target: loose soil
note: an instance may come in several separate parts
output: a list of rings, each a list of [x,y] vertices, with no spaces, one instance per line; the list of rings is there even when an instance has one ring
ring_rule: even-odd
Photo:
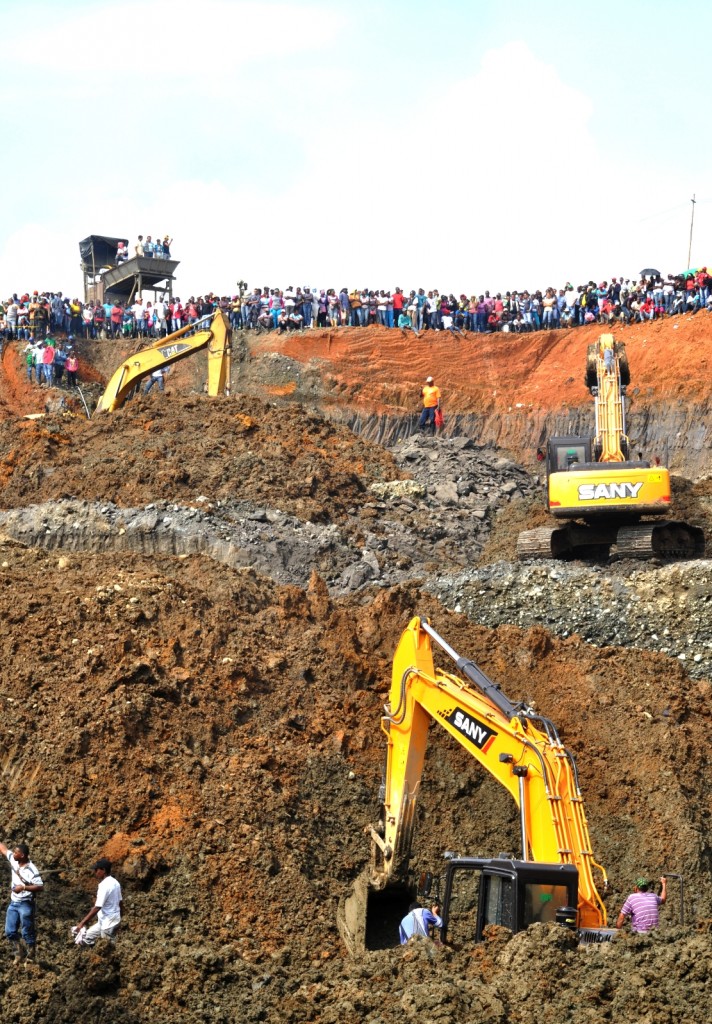
[[[26,839],[47,883],[39,904],[40,965],[21,969],[0,962],[3,1003],[16,1022],[163,1021],[389,1022],[394,1021],[595,1022],[627,1018],[665,1024],[702,1019],[712,996],[712,860],[708,758],[712,686],[677,658],[624,641],[601,646],[548,629],[546,617],[523,628],[503,613],[495,626],[481,624],[474,601],[459,615],[448,595],[434,596],[443,565],[456,566],[458,540],[441,547],[432,563],[418,547],[400,583],[390,583],[408,520],[420,539],[484,513],[480,569],[508,578],[514,536],[533,501],[524,470],[535,471],[525,419],[559,416],[568,391],[587,409],[581,379],[587,331],[550,336],[429,341],[425,352],[398,332],[345,330],[284,338],[242,338],[234,375],[238,398],[207,399],[199,359],[177,365],[165,392],[136,399],[117,414],[87,420],[71,395],[64,413],[24,420],[64,395],[26,383],[18,351],[6,349],[0,381],[0,509],[7,514],[42,507],[26,543],[7,530],[0,538],[0,690],[5,842]],[[457,650],[472,657],[514,699],[527,699],[553,719],[578,762],[595,855],[609,870],[607,909],[613,919],[637,875],[683,874],[688,922],[680,926],[675,885],[659,931],[582,952],[564,929],[538,925],[515,938],[495,929],[479,947],[447,949],[424,942],[350,958],[335,931],[336,908],[369,857],[364,826],[376,820],[385,749],[379,722],[398,636],[413,614],[425,614]],[[282,551],[266,552],[263,568],[233,566],[212,553],[121,548],[115,509],[152,511],[154,536],[209,508],[227,540],[236,511],[267,524],[290,517],[339,550],[376,553],[376,567],[347,586],[315,558],[303,585],[281,583]],[[518,816],[508,797],[448,736],[433,727],[418,815],[414,870],[438,869],[444,849],[483,855],[518,849]],[[488,430],[521,440],[489,460],[493,437],[475,437],[475,449],[426,441],[426,459],[482,461],[495,509],[465,493],[439,493],[396,442],[387,449],[349,431],[344,422],[398,421],[407,433],[419,381],[430,371],[443,381],[453,413],[488,419]],[[702,317],[644,327],[652,355],[632,361],[643,328],[632,328],[628,344],[635,381],[650,389],[647,417],[667,416],[671,399],[698,410],[706,400],[706,360],[712,334]],[[95,886],[89,867],[99,855],[111,857],[125,892],[126,924],[116,946],[83,953],[72,946],[68,930],[91,905]],[[578,566],[594,589],[601,572],[654,592],[673,604],[680,579],[662,566],[638,585],[630,567]],[[100,551],[66,539],[81,511],[109,509]],[[123,354],[110,341],[82,346],[83,366],[106,378]],[[698,449],[693,478],[679,488],[705,518],[707,493]],[[538,407],[504,429],[509,406],[521,401]],[[665,365],[684,338],[685,368]],[[63,533],[57,542],[52,508],[63,509]],[[404,498],[398,486],[422,485],[423,496]],[[649,615],[667,616],[663,600]]]

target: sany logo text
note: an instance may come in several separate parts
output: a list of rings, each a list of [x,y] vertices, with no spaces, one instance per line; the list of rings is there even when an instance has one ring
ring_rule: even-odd
[[[583,484],[578,487],[578,494],[579,500],[584,501],[620,498],[636,498],[643,484],[642,482],[634,483],[622,482],[616,483]]]
[[[443,718],[476,747],[485,753],[498,733],[460,708],[454,708],[448,712],[440,712]]]

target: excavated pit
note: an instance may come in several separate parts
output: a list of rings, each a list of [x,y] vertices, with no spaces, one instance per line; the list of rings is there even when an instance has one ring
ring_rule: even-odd
[[[589,422],[582,361],[592,330],[517,338],[467,338],[454,356],[452,339],[397,340],[397,332],[322,332],[290,338],[245,338],[235,372],[238,398],[212,401],[203,396],[200,360],[177,367],[164,394],[139,399],[113,417],[20,417],[43,411],[47,397],[26,386],[12,345],[3,356],[0,433],[0,760],[6,799],[2,839],[27,839],[47,884],[39,905],[40,968],[19,971],[0,960],[2,991],[17,1023],[259,1021],[362,1024],[421,1019],[528,1024],[534,1004],[538,1022],[585,1024],[622,1019],[679,1024],[703,1015],[712,998],[712,861],[708,749],[712,712],[709,561],[647,567],[632,563],[523,566],[513,563],[517,532],[544,521],[534,451],[544,430]],[[379,724],[397,638],[413,613],[426,614],[452,646],[475,659],[511,698],[530,702],[552,718],[577,759],[595,855],[609,869],[608,918],[613,920],[638,874],[682,873],[688,895],[684,927],[671,903],[657,932],[581,951],[567,929],[539,924],[514,937],[495,929],[481,946],[449,949],[416,942],[396,949],[395,918],[359,957],[349,957],[336,927],[337,912],[369,858],[365,826],[377,819],[385,750]],[[635,429],[652,450],[669,439],[677,513],[711,534],[706,374],[712,332],[701,316],[631,329],[625,336],[636,394]],[[438,871],[445,849],[486,856],[518,847],[518,815],[509,797],[448,736],[432,728],[417,819],[413,872]],[[68,930],[91,905],[95,884],[88,867],[102,854],[111,857],[124,887],[128,920],[116,949],[80,956]],[[419,383],[430,372],[442,383],[451,436],[433,440],[388,431],[413,419]],[[106,377],[123,353],[105,342],[82,346],[82,370]],[[389,451],[367,439],[372,428],[392,445]],[[690,353],[683,368],[675,365],[681,345]]]

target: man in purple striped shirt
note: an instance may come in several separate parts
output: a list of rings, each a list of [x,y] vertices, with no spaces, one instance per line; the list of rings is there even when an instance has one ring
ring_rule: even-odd
[[[624,903],[616,923],[618,929],[622,928],[628,916],[631,920],[631,931],[637,933],[644,933],[657,927],[659,922],[659,907],[666,902],[666,878],[661,876],[661,896],[650,890],[650,882],[645,878],[637,879],[633,893],[629,895]]]

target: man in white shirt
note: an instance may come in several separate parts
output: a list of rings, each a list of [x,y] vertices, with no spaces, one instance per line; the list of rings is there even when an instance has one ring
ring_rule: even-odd
[[[24,843],[16,844],[12,851],[0,841],[0,853],[7,858],[11,868],[11,895],[5,922],[5,935],[12,947],[14,961],[19,964],[22,957],[20,942],[20,931],[26,948],[26,957],[28,961],[34,960],[36,939],[35,928],[35,896],[43,890],[43,881],[36,867],[29,859],[29,847]]]
[[[154,311],[156,319],[157,335],[161,337],[168,333],[167,328],[166,313],[167,315],[167,307],[162,297],[154,306]]]
[[[165,377],[169,369],[165,367],[160,367],[152,372],[145,385],[144,390],[145,395],[149,393],[154,385],[158,385],[160,391],[165,391]]]
[[[139,337],[143,337],[146,331],[145,312],[141,296],[137,296],[136,300],[132,306],[131,309],[133,313],[136,327],[136,332]]]
[[[100,858],[92,868],[98,881],[98,888],[94,906],[73,929],[76,945],[93,946],[99,938],[105,938],[114,944],[120,924],[122,913],[122,895],[120,883],[111,874],[112,864],[107,858]],[[96,923],[87,928],[88,924],[96,916]]]

